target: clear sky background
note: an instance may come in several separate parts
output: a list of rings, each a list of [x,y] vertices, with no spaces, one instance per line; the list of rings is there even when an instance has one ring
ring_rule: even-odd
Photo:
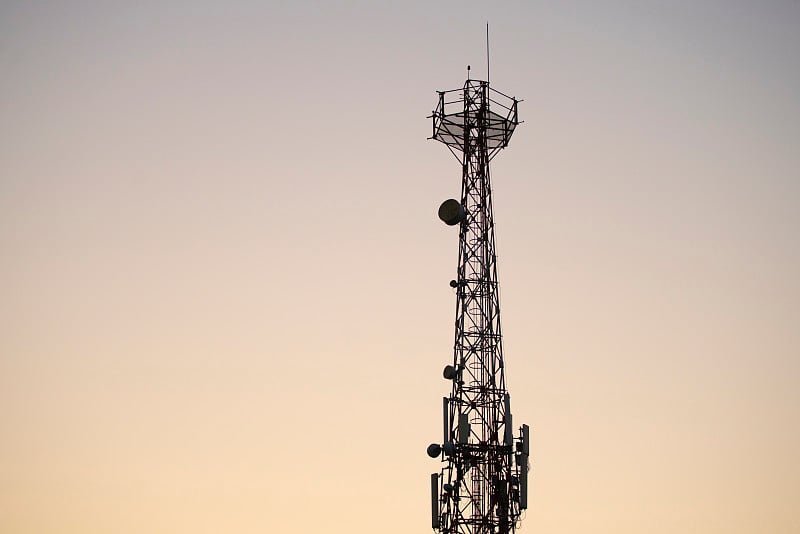
[[[461,168],[443,146],[427,139],[437,90],[460,87],[470,63],[477,78],[485,73],[484,24],[491,23],[493,85],[521,99],[521,125],[493,168],[505,350],[515,420],[534,427],[532,496],[522,533],[798,533],[800,529],[800,4],[794,2],[514,2],[493,7],[486,2],[284,2],[5,2],[0,9],[0,533],[429,533],[429,474],[440,467],[424,450],[440,433],[441,368],[451,359],[457,234],[435,218],[440,201],[459,194]]]

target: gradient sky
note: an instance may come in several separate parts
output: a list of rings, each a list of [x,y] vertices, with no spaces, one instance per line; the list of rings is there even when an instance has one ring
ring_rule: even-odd
[[[427,140],[437,90],[461,87],[468,63],[479,78],[485,74],[484,23],[491,22],[493,85],[521,99],[522,124],[492,167],[508,381],[516,420],[534,427],[532,501],[521,533],[798,533],[800,528],[800,6],[795,2],[513,2],[493,8],[485,2],[285,2],[3,2],[0,7],[0,530],[3,534],[429,532],[428,476],[439,467],[424,451],[439,436],[440,399],[448,390],[440,370],[451,359],[457,234],[435,218],[440,201],[458,195],[461,169],[443,145]]]

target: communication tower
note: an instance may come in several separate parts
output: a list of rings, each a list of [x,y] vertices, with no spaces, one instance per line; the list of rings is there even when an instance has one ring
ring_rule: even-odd
[[[442,142],[462,164],[461,200],[449,199],[442,203],[438,212],[439,218],[448,225],[459,227],[459,247],[457,277],[449,282],[456,294],[455,335],[453,361],[444,368],[443,376],[452,383],[450,395],[443,398],[443,440],[428,446],[428,455],[444,462],[441,471],[431,475],[431,512],[432,528],[443,534],[505,534],[514,532],[528,503],[529,427],[523,424],[515,436],[504,370],[489,162],[507,145],[518,123],[518,100],[491,88],[488,81],[468,79],[462,88],[438,92],[438,104],[432,115],[433,139]]]

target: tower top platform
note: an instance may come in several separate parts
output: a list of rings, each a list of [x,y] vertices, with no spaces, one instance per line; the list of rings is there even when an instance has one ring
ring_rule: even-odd
[[[438,91],[439,101],[436,109],[429,118],[433,118],[433,134],[431,138],[439,141],[451,148],[465,152],[468,145],[478,141],[478,135],[485,135],[486,147],[491,154],[507,146],[513,132],[518,123],[517,100],[489,87],[489,82],[469,79],[462,88],[445,91]]]

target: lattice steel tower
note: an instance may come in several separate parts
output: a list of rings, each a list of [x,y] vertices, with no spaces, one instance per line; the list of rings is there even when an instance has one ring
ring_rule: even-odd
[[[443,398],[443,442],[429,445],[427,454],[444,462],[441,472],[431,475],[432,528],[444,534],[512,533],[517,527],[522,511],[527,508],[527,476],[529,461],[529,427],[523,424],[515,437],[504,371],[489,163],[500,150],[506,147],[518,122],[517,100],[491,88],[487,81],[468,79],[462,88],[439,92],[439,102],[432,115],[434,139],[444,143],[462,165],[461,200],[448,199],[439,207],[439,216],[446,224],[459,227],[459,252],[457,278],[449,283],[456,293],[455,339],[453,361],[444,368],[444,377],[453,383],[450,395]]]

